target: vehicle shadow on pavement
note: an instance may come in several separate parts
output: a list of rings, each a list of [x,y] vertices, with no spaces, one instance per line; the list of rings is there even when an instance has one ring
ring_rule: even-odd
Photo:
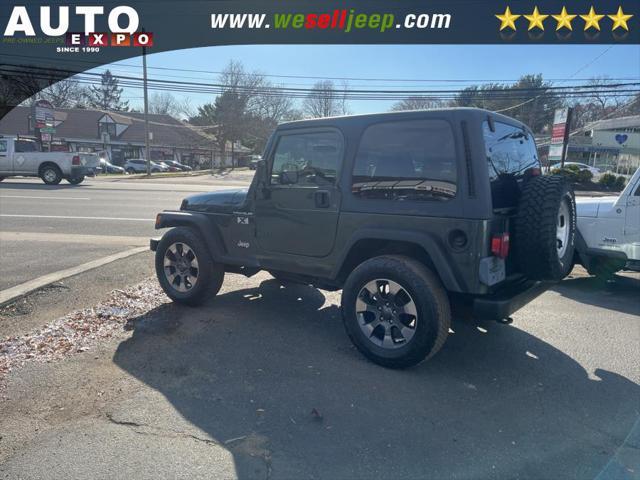
[[[614,280],[609,282],[598,277],[589,277],[567,278],[552,288],[563,296],[578,302],[633,315],[640,316],[640,282],[640,278],[619,275],[615,275]]]
[[[456,322],[444,349],[430,361],[410,370],[392,371],[369,363],[352,347],[342,328],[336,295],[304,286],[281,287],[275,280],[267,280],[256,287],[222,293],[203,308],[193,309],[168,304],[131,322],[133,336],[119,345],[114,357],[115,364],[165,397],[185,421],[201,430],[233,454],[238,478],[488,478],[593,478],[605,468],[620,467],[614,455],[625,440],[637,417],[638,384],[604,369],[591,373],[555,347],[513,326]],[[153,402],[143,408],[154,410]]]

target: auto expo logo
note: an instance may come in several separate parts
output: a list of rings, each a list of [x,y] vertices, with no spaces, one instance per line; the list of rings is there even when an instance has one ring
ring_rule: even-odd
[[[33,21],[26,6],[14,6],[4,31],[4,43],[15,41],[19,43],[61,43],[64,36],[64,47],[58,47],[58,52],[79,51],[87,52],[98,51],[100,47],[118,46],[153,47],[153,33],[138,30],[140,22],[138,12],[131,6],[117,6],[106,13],[104,6],[77,6],[73,7],[65,6],[56,6],[57,12],[53,11],[52,7],[44,6],[39,7],[39,24]],[[84,30],[80,32],[70,32],[69,27],[72,14],[83,19]],[[96,31],[96,20],[101,19],[106,15],[109,32]],[[38,37],[39,31],[46,37],[60,39],[56,42],[44,41]],[[53,18],[57,19],[56,23]]]

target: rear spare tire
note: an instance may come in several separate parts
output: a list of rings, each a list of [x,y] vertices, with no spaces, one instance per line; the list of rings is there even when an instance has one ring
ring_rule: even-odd
[[[524,185],[514,223],[514,239],[513,244],[515,260],[523,273],[532,279],[538,280],[559,281],[570,273],[573,263],[576,223],[575,198],[571,187],[564,177],[557,175],[541,176],[533,178]]]

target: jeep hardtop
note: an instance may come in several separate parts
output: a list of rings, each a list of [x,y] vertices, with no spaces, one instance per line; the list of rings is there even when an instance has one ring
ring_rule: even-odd
[[[156,229],[172,228],[158,240],[152,240],[158,280],[171,300],[194,305],[218,293],[226,272],[251,276],[264,269],[279,281],[311,284],[321,289],[342,290],[342,312],[346,331],[357,348],[372,361],[388,367],[408,367],[434,355],[442,346],[449,332],[452,304],[471,304],[476,318],[503,320],[544,291],[552,281],[560,280],[572,266],[575,229],[575,200],[570,188],[561,176],[542,176],[533,135],[527,126],[511,118],[481,109],[460,108],[337,117],[292,122],[279,125],[268,142],[250,187],[195,195],[185,198],[179,210],[158,213]]]

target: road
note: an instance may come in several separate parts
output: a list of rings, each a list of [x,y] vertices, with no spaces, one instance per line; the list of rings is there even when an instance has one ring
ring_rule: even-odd
[[[47,479],[115,478],[320,479],[436,478],[441,479],[517,478],[528,479],[635,479],[640,471],[638,408],[640,404],[640,302],[640,275],[619,276],[615,284],[605,284],[580,274],[568,279],[516,313],[513,325],[456,320],[445,347],[431,361],[405,371],[388,370],[367,362],[351,345],[340,323],[339,292],[324,292],[308,286],[281,286],[263,272],[249,279],[229,274],[219,295],[199,309],[163,303],[124,322],[120,334],[61,361],[34,361],[10,374],[5,401],[0,400],[0,478]]]
[[[153,224],[157,212],[165,209],[178,208],[182,199],[192,193],[245,186],[250,182],[251,172],[234,174],[231,178],[206,176],[139,180],[115,180],[108,178],[87,179],[83,184],[73,187],[64,182],[57,186],[46,186],[38,179],[6,179],[0,185],[0,291],[23,283],[38,277],[134,247],[148,245],[148,238],[156,234]]]

